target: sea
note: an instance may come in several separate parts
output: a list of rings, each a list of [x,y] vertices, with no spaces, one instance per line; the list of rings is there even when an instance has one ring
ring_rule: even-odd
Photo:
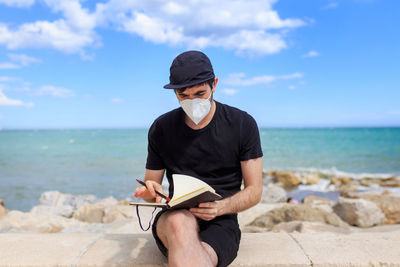
[[[55,190],[76,195],[92,194],[100,198],[112,196],[118,199],[132,199],[134,190],[137,186],[136,178],[143,178],[147,153],[147,137],[148,129],[62,129],[58,130],[0,130],[0,199],[4,200],[6,208],[13,210],[29,211],[33,206],[38,205],[40,196],[43,192]],[[263,153],[263,169],[267,171],[279,169],[298,172],[317,173],[322,177],[345,176],[357,179],[365,177],[382,178],[393,176],[400,178],[400,128],[260,128],[260,135]]]

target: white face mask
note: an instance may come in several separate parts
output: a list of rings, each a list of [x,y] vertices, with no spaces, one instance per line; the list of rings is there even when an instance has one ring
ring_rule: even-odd
[[[198,98],[182,100],[180,103],[182,108],[190,119],[197,125],[198,123],[204,119],[204,118],[209,112],[211,108],[211,104],[210,100],[212,93],[211,93],[209,97],[206,99]]]

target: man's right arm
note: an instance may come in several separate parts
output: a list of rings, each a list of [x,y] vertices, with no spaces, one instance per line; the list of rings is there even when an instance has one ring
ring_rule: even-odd
[[[164,169],[158,170],[154,170],[146,169],[144,182],[146,183],[146,187],[144,186],[137,187],[135,193],[135,197],[140,197],[144,199],[145,201],[150,202],[154,202],[160,203],[162,198],[155,193],[155,189],[163,194],[163,190],[161,184],[164,174],[165,170]]]

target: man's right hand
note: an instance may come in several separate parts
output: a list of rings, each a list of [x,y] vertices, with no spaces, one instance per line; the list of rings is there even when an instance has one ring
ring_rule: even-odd
[[[140,197],[149,202],[154,202],[159,203],[163,200],[160,196],[155,193],[155,189],[156,190],[161,193],[163,193],[163,190],[161,185],[155,181],[147,180],[146,182],[145,180],[146,186],[141,186],[137,188],[136,188],[134,196],[136,197]]]

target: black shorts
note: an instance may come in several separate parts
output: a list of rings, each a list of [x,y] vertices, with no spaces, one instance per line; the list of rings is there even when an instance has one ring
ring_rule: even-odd
[[[237,219],[237,214],[226,215],[220,216],[210,221],[206,221],[196,218],[199,226],[199,234],[200,240],[210,245],[216,253],[218,257],[218,267],[223,267],[227,266],[236,258],[240,243],[241,233]],[[157,235],[156,230],[157,221],[165,211],[160,211],[155,218],[152,227],[153,236],[161,252],[167,257],[169,252]]]

